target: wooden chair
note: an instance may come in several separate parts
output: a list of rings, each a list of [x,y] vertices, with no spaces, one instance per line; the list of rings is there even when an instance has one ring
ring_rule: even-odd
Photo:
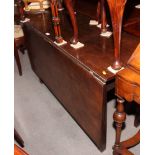
[[[126,114],[124,111],[124,106],[123,104],[125,100],[129,102],[135,101],[136,103],[140,105],[140,45],[138,45],[138,46],[132,55],[128,62],[127,67],[123,70],[117,73],[116,77],[115,90],[116,96],[118,97],[117,102],[117,109],[113,117],[116,124],[116,137],[115,144],[113,148],[113,154],[116,155],[132,155],[134,154],[127,150],[129,148],[136,145],[140,142],[140,130],[138,131],[136,135],[126,141],[120,142],[121,132],[122,125],[126,118]]]
[[[20,50],[24,55],[25,45],[25,40],[23,31],[21,26],[19,25],[14,25],[14,54],[17,65],[19,72],[20,77],[22,74],[22,69],[19,55],[18,50]]]
[[[28,155],[26,152],[15,144],[14,145],[14,155]]]
[[[78,26],[76,16],[74,8],[74,5],[76,0],[63,0],[66,7],[69,13],[70,19],[71,19],[71,23],[73,28],[73,37],[71,39],[71,43],[73,44],[77,44],[78,42],[78,35],[79,37]],[[55,30],[56,40],[58,43],[62,42],[62,39],[57,39],[60,38],[61,34],[60,32],[60,28],[56,28],[57,27],[58,27],[60,19],[59,19],[57,11],[57,7],[58,3],[60,6],[60,0],[50,0],[51,4],[51,9],[54,20],[53,21],[54,25],[56,25],[55,28]],[[104,3],[105,5],[105,0],[96,0],[98,1],[97,12],[97,18],[100,22],[100,16],[101,18],[101,28],[102,32],[106,32],[107,31],[106,27],[107,23],[106,16],[105,7]]]

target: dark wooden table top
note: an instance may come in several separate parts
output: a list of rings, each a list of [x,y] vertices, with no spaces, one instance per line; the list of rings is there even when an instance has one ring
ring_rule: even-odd
[[[82,48],[77,50],[70,47],[69,41],[71,37],[72,33],[72,30],[67,13],[63,10],[60,14],[61,20],[61,25],[62,35],[64,39],[68,42],[67,44],[57,48],[68,56],[74,61],[77,62],[88,69],[104,82],[106,82],[112,79],[114,79],[114,74],[113,74],[107,70],[107,66],[108,67],[112,64],[114,57],[113,37],[109,38],[100,37],[100,29],[95,26],[89,26],[90,17],[82,14],[78,12],[77,15],[77,19],[79,27],[79,38],[80,42],[84,43],[86,45]],[[31,19],[30,22],[26,23],[26,25],[30,27],[48,41],[51,45],[56,46],[53,42],[54,42],[54,33],[52,23],[52,19],[50,11],[46,11],[46,13],[38,14],[28,14],[27,17]],[[139,37],[134,36],[129,34],[125,32],[122,32],[121,49],[121,59],[125,65],[126,63],[132,54],[136,47],[140,41]],[[45,35],[47,32],[51,34],[50,36]],[[105,75],[101,72],[105,71],[107,74]]]

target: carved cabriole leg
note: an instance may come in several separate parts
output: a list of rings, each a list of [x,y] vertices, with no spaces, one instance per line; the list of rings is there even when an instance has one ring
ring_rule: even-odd
[[[72,38],[71,41],[72,44],[77,44],[78,42],[78,29],[75,13],[74,12],[72,0],[64,0],[65,4],[70,16],[73,28],[73,31],[74,33]]]
[[[58,43],[62,43],[63,41],[63,39],[61,35],[60,24],[60,17],[59,19],[58,15],[57,0],[51,0],[51,3],[49,4],[51,4],[52,18],[54,26],[55,38],[56,42]]]
[[[100,4],[101,3],[100,7],[101,7],[100,11],[101,9],[101,30],[102,32],[106,32],[107,30],[106,26],[107,24],[106,14],[105,5],[105,0],[101,0]]]
[[[113,148],[113,155],[118,155],[120,154],[116,151],[119,150],[120,146],[120,141],[121,135],[122,125],[126,118],[126,113],[124,111],[124,104],[123,106],[124,101],[123,99],[119,99],[118,97],[117,101],[118,105],[117,104],[117,109],[114,114],[113,117],[114,120],[116,124],[116,137],[115,144]]]
[[[114,55],[115,59],[113,64],[112,67],[113,69],[117,70],[121,69],[122,65],[122,64],[120,60],[120,47],[121,37],[122,21],[125,5],[127,0],[107,0],[109,6],[111,17],[113,30],[114,44]]]
[[[99,24],[101,20],[101,28],[102,32],[106,32],[107,30],[106,26],[107,24],[106,14],[105,7],[105,0],[99,0],[97,6],[97,12],[96,19],[98,22]]]

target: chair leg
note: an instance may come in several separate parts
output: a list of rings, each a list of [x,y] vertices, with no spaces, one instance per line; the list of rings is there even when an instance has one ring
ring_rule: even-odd
[[[20,47],[20,51],[24,56],[26,48],[25,45],[21,45]]]
[[[126,148],[130,148],[137,145],[138,143],[139,145],[140,139],[140,129],[134,136],[129,139],[125,141],[121,142],[121,147]]]
[[[97,20],[99,24],[100,20],[100,7],[101,5],[99,0],[97,5],[97,9],[96,13],[97,11],[96,16],[96,22]]]
[[[24,147],[24,142],[20,135],[19,134],[16,130],[15,128],[14,130],[14,137],[18,144],[22,147]]]
[[[140,125],[140,107],[136,107],[136,113],[134,122],[134,126],[137,127]],[[139,106],[139,105],[138,104],[138,106]]]
[[[16,45],[14,45],[14,54],[17,65],[19,71],[19,75],[22,76],[22,69],[20,60],[18,52]]]
[[[102,32],[106,32],[107,30],[106,26],[107,24],[106,14],[105,7],[105,0],[101,0],[101,7],[100,5],[101,9],[100,7],[101,13],[101,30]]]
[[[73,28],[73,31],[74,33],[72,38],[71,41],[72,44],[77,44],[78,42],[78,27],[76,17],[74,11],[74,10],[73,6],[74,0],[72,4],[72,0],[64,0],[64,2],[69,13],[69,14]]]
[[[126,118],[126,113],[124,111],[124,104],[123,106],[124,100],[122,99],[117,99],[117,104],[118,102],[117,109],[114,114],[113,117],[114,120],[116,124],[116,135],[115,144],[113,148],[113,155],[118,155],[121,153],[117,153],[120,151],[116,151],[122,148],[121,147],[120,143],[121,133],[123,121],[124,123]]]

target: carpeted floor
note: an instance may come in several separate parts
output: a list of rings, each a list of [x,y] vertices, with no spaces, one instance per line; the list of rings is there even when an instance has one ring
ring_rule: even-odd
[[[115,104],[115,100],[112,100],[106,104],[108,104],[107,109],[108,107],[107,117],[108,121],[107,128],[107,146],[105,152],[100,152],[97,148],[72,118],[64,109],[55,97],[51,93],[44,84],[40,84],[39,80],[32,70],[30,64],[27,54],[26,52],[25,55],[20,54],[21,61],[23,72],[23,76],[19,76],[16,64],[15,62],[15,89],[14,87],[15,95],[15,127],[24,139],[25,143],[25,150],[31,155],[112,155],[112,146],[114,143],[115,135],[115,131],[112,125],[113,121],[112,117],[115,110],[114,106]],[[132,135],[138,130],[133,126],[134,116],[130,115],[131,116],[127,116],[126,127],[124,131],[123,129],[122,136],[123,140]],[[140,145],[138,145],[131,149],[135,155],[140,155]]]

